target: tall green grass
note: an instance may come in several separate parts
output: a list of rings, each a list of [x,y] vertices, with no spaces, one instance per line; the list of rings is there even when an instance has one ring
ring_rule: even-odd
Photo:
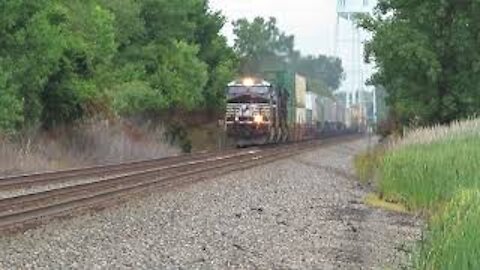
[[[439,204],[450,200],[457,191],[464,188],[480,188],[480,135],[456,139],[450,139],[443,141],[426,144],[411,145],[388,152],[384,157],[380,169],[381,180],[378,184],[379,190],[386,199],[403,203],[411,210],[431,209]]]
[[[480,119],[454,123],[449,126],[441,126],[410,131],[400,140],[389,145],[383,156],[375,158],[377,162],[376,184],[383,199],[390,201],[402,203],[411,211],[420,211],[429,215],[426,237],[419,247],[415,262],[416,269],[435,270],[457,270],[480,269]],[[364,162],[359,164],[364,168],[372,168],[371,164]]]
[[[477,190],[465,190],[456,194],[451,201],[442,212],[431,219],[426,242],[420,250],[415,264],[417,269],[434,270],[473,270],[480,269],[480,233],[479,229],[480,221],[480,192]]]

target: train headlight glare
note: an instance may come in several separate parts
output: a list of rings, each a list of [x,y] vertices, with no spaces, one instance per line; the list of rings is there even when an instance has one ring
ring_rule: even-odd
[[[250,78],[246,78],[244,79],[243,80],[243,84],[248,87],[250,87],[254,85],[255,83],[254,79]]]
[[[255,115],[254,120],[254,122],[258,124],[263,122],[263,116],[261,115]]]

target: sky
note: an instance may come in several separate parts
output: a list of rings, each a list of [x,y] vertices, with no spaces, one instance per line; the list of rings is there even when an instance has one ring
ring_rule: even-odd
[[[311,54],[316,55],[320,54],[333,55],[334,50],[336,15],[336,0],[210,0],[210,5],[213,10],[221,10],[223,14],[227,17],[228,22],[223,30],[224,35],[228,37],[231,45],[233,40],[231,21],[241,18],[253,19],[258,16],[265,17],[270,17],[272,16],[277,18],[279,28],[289,34],[295,35],[296,39],[296,49],[300,50],[303,54]]]

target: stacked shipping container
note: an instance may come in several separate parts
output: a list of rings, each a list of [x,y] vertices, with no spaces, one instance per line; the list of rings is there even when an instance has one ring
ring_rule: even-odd
[[[295,104],[294,104],[296,112],[296,117],[295,124],[297,124],[302,125],[306,123],[306,100],[307,86],[307,82],[306,78],[297,74],[295,74],[295,87],[294,89],[296,98],[295,99]]]
[[[291,130],[295,130],[293,137],[304,136],[298,134],[298,130],[307,128],[324,129],[333,129],[337,130],[347,127],[357,127],[363,124],[363,119],[359,119],[361,109],[357,108],[347,109],[343,103],[337,102],[334,99],[326,97],[321,97],[314,93],[307,91],[307,78],[293,72],[285,71],[280,72],[275,72],[268,74],[265,78],[284,91],[288,94],[288,124]]]
[[[306,100],[307,82],[306,78],[300,75],[293,72],[287,71],[282,71],[278,72],[267,72],[263,75],[267,80],[273,83],[277,87],[288,94],[288,124],[305,124],[306,120],[306,109],[305,111]]]
[[[316,126],[319,121],[320,112],[319,110],[320,108],[319,99],[318,95],[312,92],[307,92],[306,97],[306,114],[307,124],[309,125]]]

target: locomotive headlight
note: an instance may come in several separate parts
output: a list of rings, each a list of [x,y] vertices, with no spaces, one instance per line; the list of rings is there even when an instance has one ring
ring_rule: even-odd
[[[255,84],[255,82],[253,78],[244,78],[243,80],[243,84],[248,87],[254,86]]]
[[[255,115],[254,118],[254,122],[258,124],[262,123],[263,121],[263,116],[261,115]]]

